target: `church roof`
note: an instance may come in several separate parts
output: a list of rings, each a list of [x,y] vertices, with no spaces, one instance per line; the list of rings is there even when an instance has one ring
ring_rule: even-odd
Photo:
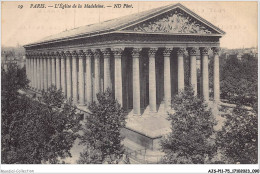
[[[99,23],[83,26],[69,30],[53,35],[47,37],[37,42],[26,45],[23,47],[28,47],[33,46],[50,43],[57,42],[65,41],[69,40],[95,36],[104,34],[115,33],[125,33],[130,31],[125,29],[150,19],[178,8],[180,9],[201,23],[210,28],[215,33],[210,35],[218,35],[220,36],[225,34],[225,32],[199,16],[181,4],[179,3],[177,4],[173,4],[157,8],[142,12],[106,21]],[[188,35],[188,33],[178,33],[178,35],[182,34],[183,35]],[[155,33],[149,33],[152,34],[157,34]],[[131,31],[137,33],[139,32]],[[196,34],[191,33],[196,36]]]

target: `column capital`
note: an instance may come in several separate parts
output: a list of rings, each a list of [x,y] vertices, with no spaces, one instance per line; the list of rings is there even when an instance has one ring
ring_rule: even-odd
[[[26,53],[25,55],[28,60],[29,57],[29,53]]]
[[[210,49],[214,50],[213,51],[214,56],[215,55],[219,55],[219,53],[221,49],[218,47],[214,47]]]
[[[77,57],[78,55],[77,51],[73,50],[75,51],[72,51],[71,56],[73,57]]]
[[[35,53],[33,52],[31,52],[30,55],[30,56],[33,60]]]
[[[132,56],[135,57],[139,57],[140,53],[142,50],[142,48],[133,48],[133,50],[131,52]]]
[[[51,52],[50,54],[51,58],[53,58],[54,60],[55,56],[55,52]]]
[[[79,50],[78,57],[81,58],[85,58],[86,55],[84,51],[83,50]]]
[[[52,54],[51,56],[51,52],[47,52],[46,54],[47,58],[51,58]]]
[[[208,55],[209,48],[207,47],[201,47],[200,50],[201,55]]]
[[[43,52],[42,55],[45,59],[49,57],[48,56],[46,52]]]
[[[66,56],[64,52],[65,51],[60,51],[62,52],[57,52],[60,58],[66,58]]]
[[[114,56],[121,56],[124,50],[123,48],[111,48],[112,53],[113,51]]]
[[[158,48],[154,47],[150,48],[149,47],[148,54],[150,56],[155,56],[156,52],[157,52]]]
[[[185,48],[181,47],[179,49],[178,47],[177,54],[178,55],[184,55],[185,53]]]
[[[198,48],[196,47],[191,47],[187,49],[190,56],[197,56]]]
[[[110,57],[110,49],[108,48],[103,49],[99,50],[103,53],[104,57]]]
[[[166,56],[170,56],[171,52],[172,52],[172,48],[168,47],[166,47],[163,51],[163,55]]]
[[[92,51],[95,57],[99,56],[100,58],[101,55],[101,53],[100,49],[93,49]]]
[[[56,57],[60,57],[60,55],[58,51],[57,51],[55,52],[54,53],[55,58]]]
[[[87,57],[89,57],[93,55],[93,52],[89,49],[85,51],[84,52]]]
[[[66,57],[71,57],[71,55],[70,51],[66,51],[65,54]]]

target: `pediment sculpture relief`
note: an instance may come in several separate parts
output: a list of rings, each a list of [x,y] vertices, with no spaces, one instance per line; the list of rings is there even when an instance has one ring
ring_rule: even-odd
[[[191,33],[206,34],[210,34],[215,33],[214,31],[205,25],[195,19],[184,12],[180,10],[175,10],[171,12],[163,15],[162,15],[134,26],[130,27],[124,30],[130,30],[140,32],[158,32],[177,33]]]

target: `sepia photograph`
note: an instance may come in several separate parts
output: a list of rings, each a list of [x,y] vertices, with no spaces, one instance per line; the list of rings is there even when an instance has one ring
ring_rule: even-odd
[[[199,170],[205,173],[259,173],[258,148],[258,1],[252,1],[42,1],[1,1],[1,164],[7,168],[1,168],[1,173],[36,173],[40,170],[18,169],[11,169],[9,164],[41,164],[45,166],[53,166],[58,163],[61,168],[70,164],[86,164],[86,168],[92,164],[107,164],[99,167],[110,165],[135,166],[127,164],[144,164],[140,166],[169,166],[173,169],[180,165],[205,164],[213,166]],[[197,172],[193,169],[182,169],[182,172]],[[237,164],[232,168],[222,165]]]

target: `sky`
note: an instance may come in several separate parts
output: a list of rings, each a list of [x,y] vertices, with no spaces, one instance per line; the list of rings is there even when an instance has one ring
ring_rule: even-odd
[[[1,18],[1,40],[2,46],[13,46],[22,45],[38,41],[45,37],[67,30],[77,27],[100,22],[136,13],[158,7],[170,4],[178,3],[178,1],[142,1],[126,1],[122,2],[118,1],[98,1],[90,1],[56,2],[41,1],[35,2],[24,2],[26,1],[14,2],[2,2]],[[193,2],[183,1],[182,4],[200,16],[226,32],[226,34],[220,40],[220,46],[231,49],[236,48],[240,48],[257,47],[258,28],[257,1],[245,2],[238,1],[222,2],[215,2],[197,1]],[[78,4],[97,4],[113,7],[99,8],[70,8],[66,9],[49,7],[47,6],[55,6],[55,4],[71,4],[69,5]],[[127,4],[132,5],[132,8],[113,8],[115,4]],[[38,3],[45,4],[46,8],[30,8],[31,5],[34,5]]]

